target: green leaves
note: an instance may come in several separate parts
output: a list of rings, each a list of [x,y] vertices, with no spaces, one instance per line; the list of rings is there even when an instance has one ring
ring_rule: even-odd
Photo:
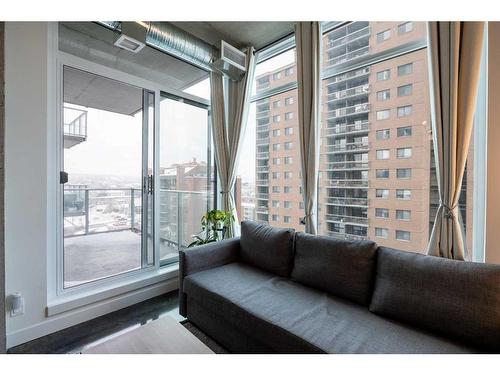
[[[198,235],[193,236],[194,241],[189,244],[188,247],[189,248],[224,239],[226,234],[231,230],[231,225],[234,221],[234,216],[231,211],[212,210],[205,213],[201,219],[202,232]],[[204,237],[200,236],[204,233]]]

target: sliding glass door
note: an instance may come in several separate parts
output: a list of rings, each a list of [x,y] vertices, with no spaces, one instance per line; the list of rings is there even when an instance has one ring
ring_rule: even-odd
[[[208,106],[200,103],[179,98],[173,95],[162,93],[160,105],[160,133],[159,189],[160,251],[159,250],[161,265],[177,261],[179,250],[187,247],[193,240],[194,235],[200,234],[201,229],[201,218],[214,204],[214,167],[211,159],[211,142]]]
[[[65,66],[63,70],[63,86],[62,167],[60,178],[63,200],[63,287],[67,288],[154,265],[153,175],[154,117],[154,93],[144,89],[77,69]]]

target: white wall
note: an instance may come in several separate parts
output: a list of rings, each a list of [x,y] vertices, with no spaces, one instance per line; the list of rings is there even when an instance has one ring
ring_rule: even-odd
[[[54,290],[55,276],[54,256],[55,250],[55,179],[57,175],[54,150],[57,106],[55,88],[55,25],[48,23],[30,23],[6,22],[5,27],[5,218],[6,296],[19,291],[25,299],[25,314],[14,318],[6,314],[7,336],[7,347],[11,347],[36,338],[167,292],[177,288],[178,280],[175,272],[165,270],[147,283],[137,283],[135,288],[117,289],[114,293],[107,293],[105,298],[91,298],[92,302],[82,306],[78,305],[55,315],[47,316],[47,306],[54,303],[54,295],[48,295],[48,290]],[[64,311],[60,307],[52,310]]]

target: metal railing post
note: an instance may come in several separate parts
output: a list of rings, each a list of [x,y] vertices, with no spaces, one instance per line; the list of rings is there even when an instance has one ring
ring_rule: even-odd
[[[85,189],[85,234],[88,235],[89,233],[89,190],[87,189]]]
[[[182,220],[181,196],[182,192],[177,192],[177,234],[178,250],[181,250],[182,238],[182,230],[181,226]]]
[[[131,198],[130,202],[131,216],[131,230],[134,230],[135,226],[135,192],[133,188],[131,188]]]

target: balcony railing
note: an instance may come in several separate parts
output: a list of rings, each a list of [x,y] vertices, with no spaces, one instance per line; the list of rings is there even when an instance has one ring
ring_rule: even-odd
[[[367,238],[366,236],[351,234],[347,233],[330,231],[326,231],[326,235],[332,237],[341,239],[352,240],[366,240]]]
[[[368,187],[368,183],[369,183],[367,179],[323,179],[324,182],[327,187],[350,187],[354,188],[363,187]]]
[[[256,169],[257,173],[268,173],[269,171],[269,166],[257,166]]]
[[[264,214],[268,214],[269,210],[270,209],[266,206],[259,206],[257,207],[256,208],[256,212],[259,213]]]
[[[370,129],[370,123],[366,122],[362,122],[364,123],[359,123],[337,126],[333,127],[324,129],[324,135],[327,136],[331,136],[343,134],[363,132],[368,132]]]
[[[328,80],[327,86],[330,85],[347,80],[359,77],[368,75],[370,72],[370,67],[364,67],[366,68],[359,69],[342,74],[333,77]]]
[[[268,107],[268,109],[266,110],[261,110],[263,111],[257,110],[256,115],[256,119],[265,118],[265,117],[269,117],[270,112]]]
[[[370,146],[369,142],[359,142],[355,143],[347,143],[343,144],[327,145],[325,148],[325,152],[328,153],[349,152],[353,152],[369,150]]]
[[[327,95],[327,102],[332,102],[336,100],[350,98],[358,95],[365,94],[369,94],[370,90],[370,85],[368,84],[364,84],[359,86],[350,88],[343,90],[333,92]]]
[[[259,159],[269,159],[269,152],[265,151],[267,152],[257,152],[256,154],[256,158]]]
[[[366,198],[343,197],[342,197],[327,197],[326,200],[326,204],[330,205],[351,206],[356,206],[367,207],[368,205],[368,199]]]
[[[325,214],[325,219],[327,222],[331,222],[347,224],[352,224],[366,226],[368,225],[368,218],[364,217],[353,216],[349,216],[333,214]]]
[[[257,125],[256,128],[256,132],[260,132],[269,131],[270,127],[269,123],[261,125]]]
[[[268,186],[269,184],[269,180],[267,179],[256,179],[256,186]]]
[[[328,119],[340,117],[356,114],[369,112],[370,110],[370,104],[368,103],[362,103],[364,104],[360,104],[348,107],[334,109],[329,111],[328,112],[327,120]]]
[[[328,65],[326,66],[332,66],[345,62],[349,61],[367,54],[369,54],[370,50],[370,46],[367,46],[360,48],[351,52],[348,52],[339,56],[336,56],[332,58],[327,60],[326,64]]]
[[[74,113],[76,112],[79,115],[68,123],[64,123],[63,127],[64,137],[64,147],[69,148],[82,142],[86,140],[87,136],[87,111],[77,109],[73,108],[65,107],[65,112]]]
[[[256,193],[256,199],[264,200],[268,200],[269,198],[269,194],[267,193]]]
[[[369,162],[367,161],[346,161],[342,162],[335,162],[327,163],[325,167],[325,170],[329,171],[344,170],[354,170],[352,169],[361,170],[365,170],[369,168]]]
[[[340,47],[348,43],[370,35],[371,31],[370,25],[366,27],[361,29],[354,32],[338,38],[333,40],[330,40],[327,46],[327,50],[329,51],[336,48]]]
[[[259,145],[264,145],[269,144],[269,136],[267,136],[263,138],[257,138],[256,140],[256,144]]]

